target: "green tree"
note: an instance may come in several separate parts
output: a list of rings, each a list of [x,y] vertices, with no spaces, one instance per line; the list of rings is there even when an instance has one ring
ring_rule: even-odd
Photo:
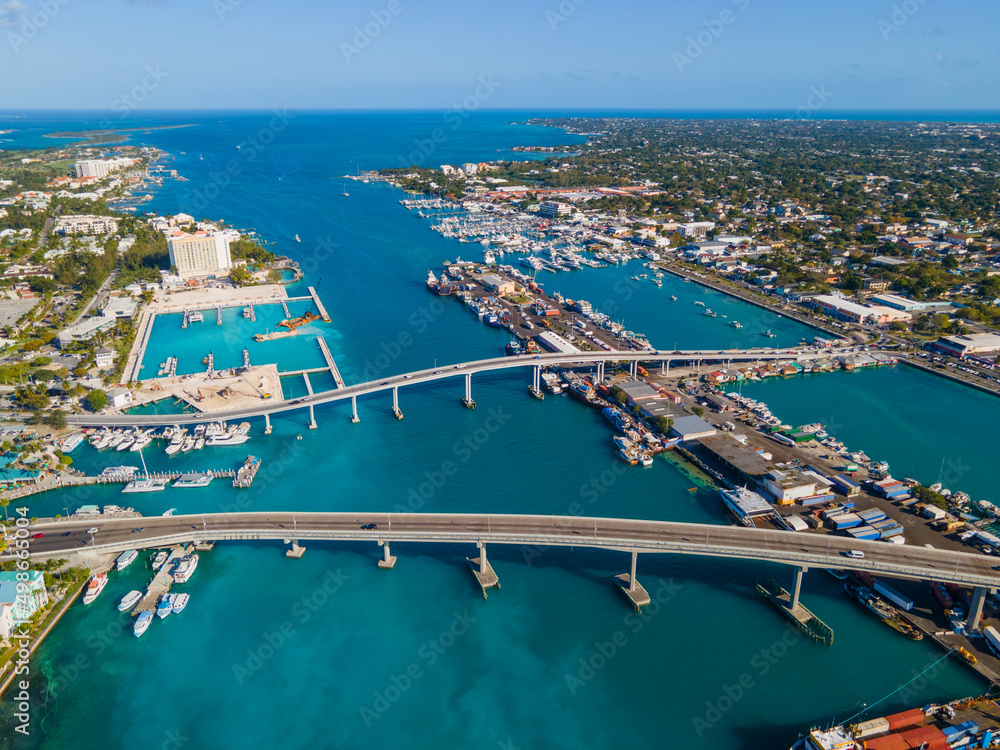
[[[694,406],[692,411],[695,415],[699,417],[703,417],[705,411],[703,407],[699,406]]]
[[[107,404],[107,394],[102,389],[95,389],[88,394],[86,398],[87,405],[92,411],[97,412],[103,409]]]
[[[57,409],[55,409],[46,416],[45,423],[54,428],[60,430],[66,428],[67,424],[66,415],[64,411]]]
[[[15,390],[15,398],[24,408],[32,410],[43,410],[49,406],[49,398],[45,385],[31,385],[29,386],[21,386]]]

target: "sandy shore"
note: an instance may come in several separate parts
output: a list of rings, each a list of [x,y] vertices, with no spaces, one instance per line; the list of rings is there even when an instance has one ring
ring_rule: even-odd
[[[146,309],[149,312],[164,313],[198,309],[213,309],[218,306],[228,307],[245,305],[251,302],[260,304],[271,303],[288,298],[285,286],[278,284],[236,288],[195,288],[182,291],[155,291],[153,300]]]
[[[133,392],[133,402],[129,408],[167,398],[182,400],[210,417],[212,411],[250,407],[272,400],[280,401],[283,397],[276,364],[266,364],[253,367],[240,376],[221,377],[216,373],[212,378],[206,373],[198,373],[170,378],[161,378],[145,381],[144,386]],[[269,399],[264,394],[271,394]]]

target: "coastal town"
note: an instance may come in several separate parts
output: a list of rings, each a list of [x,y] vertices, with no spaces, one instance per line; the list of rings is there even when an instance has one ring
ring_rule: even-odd
[[[743,384],[812,374],[909,366],[999,394],[1000,333],[991,326],[1000,297],[1000,243],[996,221],[906,209],[897,178],[839,175],[834,188],[850,181],[867,208],[847,223],[822,202],[749,195],[707,198],[699,191],[667,189],[651,180],[610,175],[602,185],[538,187],[539,178],[558,182],[590,148],[600,152],[622,123],[583,123],[589,142],[541,163],[491,162],[349,177],[405,190],[398,202],[467,257],[444,260],[422,280],[428,294],[454,303],[485,326],[505,331],[510,341],[494,354],[504,365],[535,368],[529,396],[542,401],[565,394],[606,417],[613,454],[634,472],[666,459],[698,489],[711,490],[728,521],[744,529],[1000,557],[1000,506],[939,483],[926,486],[842,442],[820,423],[784,424],[763,401],[742,395]],[[253,336],[257,343],[296,336],[311,323],[331,321],[315,288],[295,298],[284,287],[305,277],[292,258],[270,252],[256,233],[184,214],[144,215],[136,194],[176,175],[162,151],[119,146],[24,158],[73,175],[5,179],[2,200],[4,354],[3,505],[62,487],[119,484],[124,494],[206,486],[221,479],[238,489],[250,488],[262,460],[252,455],[236,466],[213,465],[211,447],[248,442],[255,426],[235,415],[264,416],[267,435],[273,409],[309,409],[308,428],[317,427],[314,409],[346,387],[322,334],[315,339],[326,366],[284,372],[274,362],[253,362],[245,346],[242,366],[217,369],[210,349],[198,369],[169,356],[155,368],[144,362],[154,326],[217,327],[222,337],[272,308],[281,310],[276,328]],[[804,324],[815,334],[779,347],[770,328],[753,329],[750,346],[692,352],[662,349],[597,303],[545,290],[562,274],[603,270],[633,288],[682,284],[723,293],[771,316]],[[845,567],[864,552],[848,549],[843,564],[828,567],[851,600],[906,639],[934,641],[944,654],[993,684],[1000,684],[1000,602],[995,590],[933,581],[891,580]],[[30,601],[21,595],[13,568],[0,577],[0,639],[8,645],[7,668],[15,664],[15,638],[33,638],[35,646],[76,597],[91,605],[112,576],[146,553],[140,534],[135,548],[101,556],[72,553],[32,572]],[[129,591],[117,608],[132,615],[134,636],[188,605],[188,593],[170,593],[171,583],[184,583],[212,542],[191,539],[175,545],[150,547],[148,588]],[[934,727],[943,736],[966,739],[1000,727],[978,703],[925,711],[921,718],[851,730],[872,738]],[[47,524],[73,523],[68,544],[93,542],[104,521],[127,518],[143,533],[143,515],[127,505],[67,507],[65,515],[33,521],[33,537],[45,537]],[[835,632],[799,601],[800,573],[790,591],[773,579],[760,579],[756,591],[807,637],[830,646]],[[142,450],[206,456],[201,471],[149,471]],[[89,475],[73,468],[72,453],[79,447],[140,460]],[[751,323],[714,312],[702,299],[685,306],[664,291],[661,304],[738,331]],[[462,362],[418,377],[466,376],[465,406],[472,408],[471,373]],[[367,386],[392,387],[394,415],[402,420],[396,391],[424,381],[405,376]],[[484,594],[500,580],[484,558],[474,572]],[[937,130],[940,137],[997,138],[996,131],[963,128],[960,134]],[[307,397],[286,397],[282,378],[303,378]],[[820,750],[841,746],[835,733],[814,740]],[[135,410],[164,404],[178,406],[172,416]],[[5,544],[17,544],[21,525],[5,524]],[[313,389],[320,372],[332,382],[333,392]],[[647,600],[625,585],[627,599],[640,609]],[[359,422],[357,395],[351,394],[352,421]],[[288,556],[305,552],[295,540]]]

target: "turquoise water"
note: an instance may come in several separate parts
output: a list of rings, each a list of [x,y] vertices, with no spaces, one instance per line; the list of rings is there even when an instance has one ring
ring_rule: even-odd
[[[187,609],[134,639],[114,607],[118,597],[146,581],[145,555],[91,607],[74,606],[38,652],[33,664],[31,737],[25,740],[4,731],[0,747],[60,748],[207,747],[467,747],[471,748],[786,747],[811,723],[846,717],[906,682],[941,656],[931,645],[903,640],[850,603],[830,576],[812,572],[804,583],[805,602],[837,631],[832,649],[797,640],[752,589],[761,574],[790,581],[785,569],[696,558],[644,556],[639,563],[639,578],[659,601],[642,619],[631,613],[609,579],[627,568],[625,553],[509,547],[489,549],[503,587],[484,602],[464,562],[474,545],[392,545],[399,562],[391,573],[376,569],[376,544],[313,544],[301,560],[288,560],[276,544],[222,544],[202,556]],[[477,376],[472,387],[478,410],[461,408],[461,380],[420,385],[401,391],[402,422],[393,418],[388,394],[359,400],[360,424],[350,424],[348,403],[317,408],[318,431],[307,430],[305,413],[277,416],[270,437],[254,419],[250,443],[167,457],[160,448],[144,451],[150,470],[234,468],[251,452],[264,460],[253,488],[239,491],[219,480],[204,488],[125,496],[112,486],[55,492],[32,499],[32,515],[52,515],[85,503],[131,504],[144,513],[285,509],[529,512],[727,523],[715,492],[699,488],[663,459],[644,471],[618,462],[604,418],[567,397],[529,398],[525,373]],[[187,212],[257,229],[274,248],[299,260],[333,320],[310,328],[326,339],[347,382],[499,353],[508,336],[483,326],[458,303],[429,296],[423,282],[427,269],[470,248],[438,235],[397,203],[401,195],[387,186],[351,183],[345,199],[339,174],[398,162],[441,120],[433,113],[295,116],[251,161],[235,146],[268,126],[271,114],[178,115],[199,127],[134,136],[176,154],[175,167],[191,182],[167,182],[152,205],[164,213]],[[959,455],[972,454],[976,431],[939,432],[952,412],[990,414],[977,393],[897,367],[876,372],[803,378],[753,386],[788,421],[825,421],[849,444],[896,463],[893,440],[905,460],[926,431]],[[765,345],[758,333],[770,327],[785,345],[811,334],[807,328],[677,279],[629,284],[641,266],[547,276],[545,289],[585,298],[662,347]],[[176,353],[183,373],[197,371],[209,350],[220,367],[239,363],[253,327],[233,309],[220,330],[212,314],[183,332],[178,317],[158,320],[146,370]],[[426,159],[434,164],[495,158],[514,145],[568,142],[555,131],[506,124],[508,117],[472,116]],[[966,669],[948,662],[917,692],[895,695],[877,713],[979,692],[981,685]],[[281,370],[323,365],[315,342],[303,337],[251,347],[251,361],[278,361]],[[98,452],[85,445],[74,453],[75,466],[87,471],[134,460],[134,454]],[[913,471],[935,473],[940,462],[932,441]],[[977,460],[964,481],[989,481],[988,464]],[[283,379],[285,397],[305,394],[302,378]],[[703,318],[693,299],[704,300],[721,318]],[[229,178],[212,199],[202,201],[206,185],[220,185]],[[10,703],[3,703],[3,722],[11,724]]]

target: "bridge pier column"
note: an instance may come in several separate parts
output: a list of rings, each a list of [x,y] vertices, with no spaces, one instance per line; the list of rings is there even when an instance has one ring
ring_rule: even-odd
[[[597,363],[597,379],[598,383],[604,382],[605,376],[605,362],[602,361]]]
[[[636,574],[637,560],[638,551],[633,550],[631,553],[631,573],[621,574],[615,577],[616,583],[624,594],[632,603],[638,611],[652,600],[642,585],[638,582]]]
[[[637,378],[638,361],[633,359],[630,363],[630,375],[633,380]]]
[[[398,387],[393,387],[392,391],[393,403],[393,412],[394,416],[398,419],[403,419],[403,414],[400,409],[398,403]]]
[[[544,399],[544,394],[540,388],[541,378],[541,365],[537,365],[532,368],[533,372],[533,377],[532,384],[528,389],[530,394],[534,397],[540,400]]]
[[[476,542],[479,549],[479,554],[478,558],[467,558],[467,561],[483,593],[484,599],[488,598],[487,593],[487,589],[495,587],[499,589],[500,585],[498,577],[487,559],[486,554],[485,545],[481,542]]]
[[[264,434],[269,436],[272,432],[272,428],[269,417],[269,413],[265,413],[265,429]]]
[[[314,410],[314,405],[310,403],[309,408],[309,423],[308,425],[309,429],[316,429],[318,425],[317,424],[315,419]]]
[[[301,558],[305,552],[305,548],[300,546],[294,538],[291,542],[291,548],[286,551],[286,557],[293,558]]]
[[[966,630],[970,632],[978,630],[979,628],[986,597],[989,590],[984,587],[976,587],[974,590],[969,615],[966,622]]]
[[[800,594],[801,585],[804,573],[806,572],[806,568],[795,568],[793,590],[791,596],[791,609],[794,610],[798,607]]]
[[[356,396],[351,396],[352,412],[352,423],[357,423],[360,421],[357,410],[357,403]]]
[[[379,541],[379,543],[383,548],[383,559],[378,561],[378,567],[381,569],[393,569],[396,563],[397,557],[390,554],[390,547],[388,542]]]
[[[472,398],[471,389],[471,373],[467,373],[465,376],[465,396],[462,400],[463,405],[468,408],[475,409],[476,405]]]

